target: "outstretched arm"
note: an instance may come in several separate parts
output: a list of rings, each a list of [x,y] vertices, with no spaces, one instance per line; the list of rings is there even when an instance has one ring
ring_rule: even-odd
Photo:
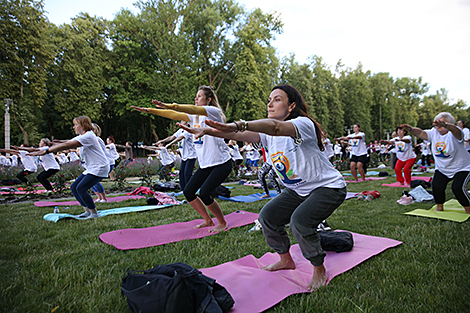
[[[18,150],[23,150],[28,152],[32,152],[37,151],[40,149],[29,147],[22,147],[12,146],[13,149]]]
[[[448,123],[443,119],[438,119],[433,122],[433,125],[447,128],[453,135],[456,139],[461,140],[462,140],[462,133],[461,129],[456,126],[456,125]]]
[[[29,153],[28,155],[35,156],[39,156],[44,155],[47,153],[54,153],[59,152],[65,150],[81,147],[83,145],[77,140],[69,140],[69,141],[62,143],[54,145],[47,150],[41,150]]]
[[[152,104],[153,103],[158,107],[156,108],[164,109],[168,109],[193,115],[202,115],[207,116],[207,112],[205,108],[201,106],[199,106],[184,104],[179,105],[175,103],[171,104],[165,104],[162,102],[156,100],[152,100]]]
[[[173,144],[182,140],[183,138],[184,140],[184,136],[180,136],[176,138],[175,138],[164,147],[167,148]]]
[[[8,153],[12,154],[19,155],[19,151],[12,149],[0,149],[0,153]]]
[[[405,124],[400,125],[400,127],[404,130],[417,137],[424,140],[428,140],[428,138],[427,133],[420,129],[421,128],[413,127],[412,126]]]
[[[190,120],[187,114],[179,112],[172,110],[163,109],[147,108],[132,106],[130,107],[139,112],[145,113],[149,113],[161,116],[167,118],[175,120],[183,120],[189,122]]]
[[[230,132],[223,132],[219,130],[208,127],[198,128],[187,127],[187,126],[177,123],[179,127],[195,135],[196,138],[199,138],[205,135],[208,135],[221,138],[229,139],[233,139],[239,141],[255,142],[259,142],[260,140],[259,134],[254,132],[248,131],[242,132],[244,133],[239,132],[235,133],[234,131]]]
[[[384,140],[380,140],[380,143],[383,143],[387,145],[394,145],[394,141]]]

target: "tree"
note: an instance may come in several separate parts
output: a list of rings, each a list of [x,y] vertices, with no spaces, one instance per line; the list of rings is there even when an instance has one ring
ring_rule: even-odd
[[[21,131],[23,144],[29,145],[31,141],[36,142],[40,137],[38,130],[38,125],[42,115],[40,109],[44,102],[46,90],[47,69],[53,54],[47,35],[48,24],[44,14],[43,2],[31,0],[5,0],[0,2],[0,29],[2,45],[0,52],[0,91],[4,98],[11,98],[13,102],[11,113],[15,123]]]

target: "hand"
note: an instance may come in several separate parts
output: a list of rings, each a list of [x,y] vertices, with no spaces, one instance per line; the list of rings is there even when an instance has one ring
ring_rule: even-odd
[[[445,120],[441,118],[442,119],[438,119],[433,122],[433,126],[442,127],[447,127],[447,123],[448,124]]]
[[[221,123],[206,119],[205,121],[206,125],[207,125],[221,132],[229,133],[230,132],[234,132],[238,130],[237,124],[234,122],[226,124],[225,123]]]
[[[157,108],[164,109],[170,109],[170,107],[162,102],[154,99],[153,101],[152,99],[152,103],[156,105]]]
[[[189,127],[179,123],[176,124],[176,125],[190,133],[194,134],[195,136],[195,138],[199,138],[205,135],[207,130],[210,128],[197,128]]]
[[[406,124],[403,124],[399,126],[401,127],[401,128],[406,131],[409,132],[413,129],[412,128],[411,126]]]
[[[149,113],[149,110],[146,108],[141,107],[131,106],[131,108],[139,112],[148,113]]]

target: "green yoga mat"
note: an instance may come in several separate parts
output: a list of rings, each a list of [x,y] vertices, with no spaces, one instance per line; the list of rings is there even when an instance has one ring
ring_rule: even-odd
[[[465,222],[469,217],[470,219],[470,214],[466,214],[465,210],[459,203],[455,198],[444,203],[444,211],[433,211],[437,208],[434,205],[430,210],[416,209],[416,210],[404,213],[404,214],[411,215],[440,219],[458,222]]]

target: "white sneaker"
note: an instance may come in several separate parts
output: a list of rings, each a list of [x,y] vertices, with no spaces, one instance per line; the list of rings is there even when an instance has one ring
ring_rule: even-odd
[[[98,202],[102,203],[108,203],[108,201],[103,199]]]
[[[85,219],[98,218],[101,217],[97,214],[99,213],[91,213],[91,214],[84,218]]]

